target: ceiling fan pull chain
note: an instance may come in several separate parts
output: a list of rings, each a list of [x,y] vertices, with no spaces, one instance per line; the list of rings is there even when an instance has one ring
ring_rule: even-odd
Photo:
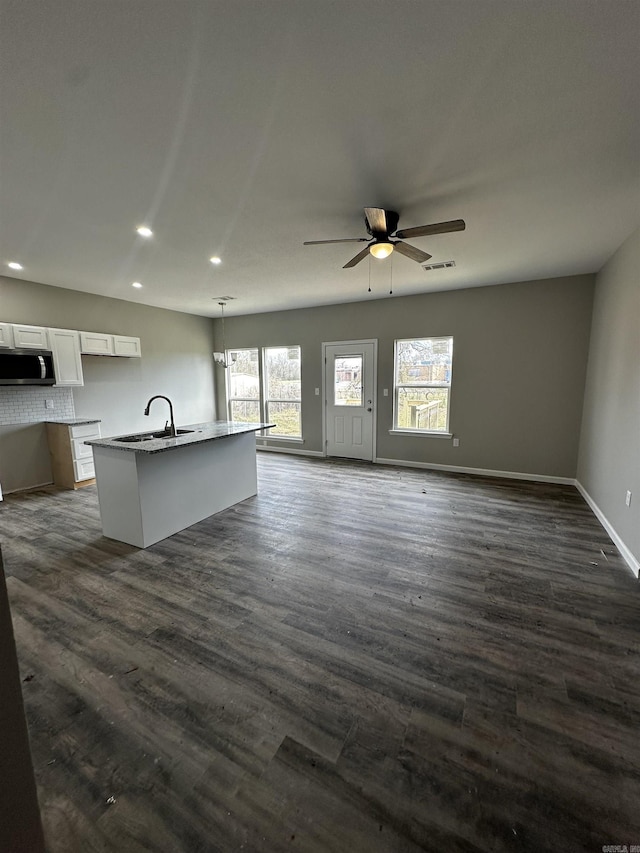
[[[393,293],[393,283],[392,285],[393,279],[393,256],[390,260],[390,290],[389,292],[391,296]]]
[[[369,255],[368,271],[369,281],[368,292],[371,293],[371,255]]]

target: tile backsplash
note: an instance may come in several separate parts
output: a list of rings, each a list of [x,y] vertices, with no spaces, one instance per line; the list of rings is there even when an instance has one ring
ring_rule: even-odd
[[[75,417],[75,413],[72,389],[67,387],[58,388],[50,386],[35,386],[23,387],[0,387],[0,425],[41,422],[46,420],[71,418]],[[46,408],[46,401],[53,401],[53,408]]]

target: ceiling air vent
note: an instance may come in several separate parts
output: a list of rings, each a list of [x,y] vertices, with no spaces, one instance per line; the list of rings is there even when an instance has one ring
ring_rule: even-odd
[[[449,260],[449,261],[433,263],[431,264],[423,264],[423,270],[428,271],[446,269],[455,267],[455,260]]]
[[[235,299],[237,297],[229,296],[216,296],[211,298],[215,300],[218,302],[227,302]]]

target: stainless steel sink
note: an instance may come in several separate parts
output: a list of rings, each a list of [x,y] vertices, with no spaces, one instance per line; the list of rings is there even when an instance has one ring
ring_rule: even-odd
[[[151,440],[171,437],[170,430],[166,429],[158,432],[131,435],[115,438],[112,440],[125,443],[150,441]],[[195,431],[194,430],[184,429],[176,429],[176,435],[180,435],[192,433]]]

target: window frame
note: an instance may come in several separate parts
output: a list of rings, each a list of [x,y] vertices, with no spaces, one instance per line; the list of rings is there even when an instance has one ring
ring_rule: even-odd
[[[234,420],[232,416],[232,405],[234,402],[245,403],[258,403],[258,415],[259,421],[263,420],[262,415],[261,392],[262,384],[260,350],[258,347],[236,347],[225,351],[225,363],[231,366],[231,353],[240,352],[256,352],[258,367],[258,397],[231,397],[231,387],[230,374],[225,369],[225,387],[227,407],[227,416],[230,421]]]
[[[302,349],[300,345],[283,346],[266,346],[261,348],[261,360],[262,383],[261,387],[262,395],[262,412],[264,416],[264,422],[268,422],[269,404],[274,403],[295,403],[299,405],[300,411],[300,431],[298,435],[293,436],[274,433],[272,429],[262,431],[263,435],[268,438],[276,438],[280,440],[302,441],[302,435]],[[269,380],[267,358],[267,350],[297,349],[299,353],[300,371],[300,396],[296,399],[276,399],[268,397],[268,384]]]
[[[452,436],[450,428],[454,340],[453,335],[439,335],[437,336],[402,338],[394,341],[393,394],[393,426],[389,433],[404,435],[422,435],[434,437],[443,437],[448,438]],[[451,365],[448,382],[425,381],[421,382],[398,382],[398,358],[399,344],[416,341],[427,342],[445,341],[450,342],[451,358]],[[446,413],[446,423],[444,429],[423,429],[416,427],[404,427],[398,425],[399,407],[399,398],[401,389],[413,389],[446,391],[447,402]]]
[[[229,372],[225,370],[225,388],[227,412],[227,417],[232,421],[232,404],[236,402],[258,403],[259,420],[264,423],[269,422],[268,414],[269,404],[278,403],[294,403],[298,405],[300,410],[300,434],[293,436],[280,434],[268,429],[259,430],[256,434],[266,439],[271,438],[281,441],[302,442],[302,346],[297,344],[277,345],[258,347],[235,347],[225,350],[225,360],[227,364],[231,365],[231,354],[238,352],[255,352],[257,356],[258,376],[258,398],[231,396],[231,380]],[[283,400],[268,397],[268,381],[267,350],[284,350],[297,349],[299,353],[300,369],[300,398]]]

